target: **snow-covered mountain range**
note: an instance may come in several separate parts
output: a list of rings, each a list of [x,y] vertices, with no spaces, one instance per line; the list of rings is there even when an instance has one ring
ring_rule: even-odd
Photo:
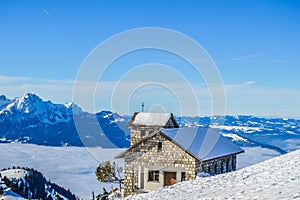
[[[230,138],[237,144],[243,147],[248,146],[259,146],[272,149],[282,154],[291,151],[295,150],[300,148],[300,120],[296,119],[282,118],[270,118],[251,116],[240,115],[238,116],[229,116],[221,117],[223,116],[201,117],[182,117],[178,118],[180,126],[208,126],[212,128],[219,129],[223,135]]]
[[[56,104],[49,101],[43,101],[38,95],[28,93],[18,98],[9,99],[4,96],[0,96],[0,142],[14,142],[29,143],[56,146],[90,146],[113,147],[129,147],[129,130],[126,126],[131,116],[124,116],[108,111],[104,111],[94,114],[85,112],[74,103]],[[185,126],[189,127],[194,126],[209,126],[220,130],[224,136],[231,138],[235,143],[241,146],[260,146],[272,149],[282,154],[300,148],[300,120],[296,119],[280,118],[268,118],[240,115],[242,116],[229,116],[191,117],[183,116],[175,117],[181,127]],[[75,126],[74,117],[78,118],[81,125],[79,128]],[[100,124],[101,129],[97,128]],[[80,132],[80,137],[77,133]]]
[[[85,112],[74,103],[59,104],[55,104],[50,101],[43,101],[38,95],[27,93],[18,98],[9,99],[4,96],[0,96],[0,138],[1,142],[14,142],[29,143],[56,146],[83,146],[83,142],[86,146],[119,147],[124,147],[129,145],[128,139],[128,135],[115,124],[122,122],[123,119],[117,120],[120,116],[114,113],[107,111],[103,111],[99,113],[93,114]],[[74,123],[74,117],[80,120],[79,123],[86,124],[80,132],[80,133],[85,136],[80,138]],[[101,125],[102,131],[100,132],[94,127]],[[96,120],[98,120],[99,124],[92,123]],[[106,141],[109,139],[112,143],[112,144]],[[98,141],[94,139],[98,137]]]

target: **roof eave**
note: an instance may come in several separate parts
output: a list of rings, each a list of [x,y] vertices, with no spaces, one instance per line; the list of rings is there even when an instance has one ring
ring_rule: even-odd
[[[133,122],[134,122],[136,115],[140,112],[135,112],[131,118],[127,125],[127,128],[130,128],[131,127]]]
[[[225,155],[212,158],[205,160],[206,159],[202,159],[192,153],[183,147],[174,140],[165,134],[161,131],[159,132],[166,138],[172,142],[183,150],[190,155],[196,159],[201,162],[217,159],[222,157],[238,154],[246,152],[242,149],[240,150],[242,151],[238,151],[238,152]]]
[[[120,159],[125,157],[125,152],[123,152],[119,154],[114,157],[114,159]]]
[[[229,154],[216,157],[207,159],[203,159],[202,161],[204,162],[209,161],[223,157],[234,155],[241,154],[239,153],[243,153],[246,151],[242,150],[241,151],[234,153]]]

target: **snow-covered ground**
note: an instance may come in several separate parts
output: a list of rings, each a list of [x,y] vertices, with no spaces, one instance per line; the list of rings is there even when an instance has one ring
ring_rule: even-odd
[[[8,189],[5,185],[1,184],[4,189],[5,193],[5,195],[1,196],[1,200],[24,200],[24,198],[17,194],[11,191],[9,187]]]
[[[222,135],[226,137],[230,138],[234,141],[240,141],[247,142],[247,139],[246,139],[242,137],[237,135],[238,134],[230,133],[226,133],[228,134],[223,133]]]
[[[208,199],[273,199],[300,199],[300,150],[268,160],[255,165],[250,166],[234,172],[205,178],[198,178],[192,181],[183,182],[148,193],[129,197],[127,199],[137,200],[148,199],[154,200],[169,199],[171,200],[176,199],[184,200],[185,199],[189,200]]]
[[[20,179],[24,177],[25,177],[26,173],[27,175],[28,173],[26,170],[22,169],[9,169],[11,170],[0,171],[1,177],[5,177],[5,176],[9,179]]]
[[[12,170],[8,170],[2,171],[0,172],[1,176],[2,177],[6,176],[7,178],[12,179],[19,179],[23,177],[27,174],[27,171],[26,171],[22,169],[10,169]],[[3,196],[2,195],[1,200],[19,200],[24,199],[19,195],[13,192],[5,185],[3,181],[0,181],[0,185],[3,189],[5,193],[5,196]]]
[[[0,144],[0,169],[15,166],[34,168],[44,174],[46,178],[70,190],[81,198],[86,199],[90,199],[93,190],[97,194],[102,192],[102,187],[104,185],[99,183],[96,178],[95,173],[96,168],[101,161],[111,160],[120,152],[125,149],[110,149],[94,148],[72,147],[57,147],[41,146],[29,144],[10,143],[8,144]],[[242,168],[279,155],[277,152],[269,149],[257,147],[245,148],[245,153],[238,155],[238,168]],[[123,159],[116,160],[119,164],[123,166]],[[105,186],[109,191],[112,184],[106,184]]]
[[[258,127],[254,127],[242,126],[232,126],[216,125],[210,125],[210,128],[221,129],[225,130],[229,130],[229,131],[234,129],[237,130],[241,130],[247,132],[245,131],[250,131],[251,134],[251,131],[258,131],[262,130]]]

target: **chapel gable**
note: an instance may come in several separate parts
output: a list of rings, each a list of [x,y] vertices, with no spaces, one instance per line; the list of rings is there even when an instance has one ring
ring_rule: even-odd
[[[132,117],[127,126],[127,127],[131,129],[131,137],[130,141],[132,146],[138,142],[143,138],[163,128],[178,128],[179,126],[177,122],[172,113],[156,113],[140,112],[136,112]]]

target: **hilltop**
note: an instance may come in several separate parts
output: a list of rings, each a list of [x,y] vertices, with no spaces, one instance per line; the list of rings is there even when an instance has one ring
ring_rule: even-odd
[[[2,169],[0,172],[0,187],[3,193],[0,199],[40,199],[51,200],[56,199],[57,195],[63,199],[75,200],[76,196],[69,191],[71,190],[67,190],[60,186],[56,184],[46,180],[42,173],[31,168],[26,168],[14,167],[11,169]]]

